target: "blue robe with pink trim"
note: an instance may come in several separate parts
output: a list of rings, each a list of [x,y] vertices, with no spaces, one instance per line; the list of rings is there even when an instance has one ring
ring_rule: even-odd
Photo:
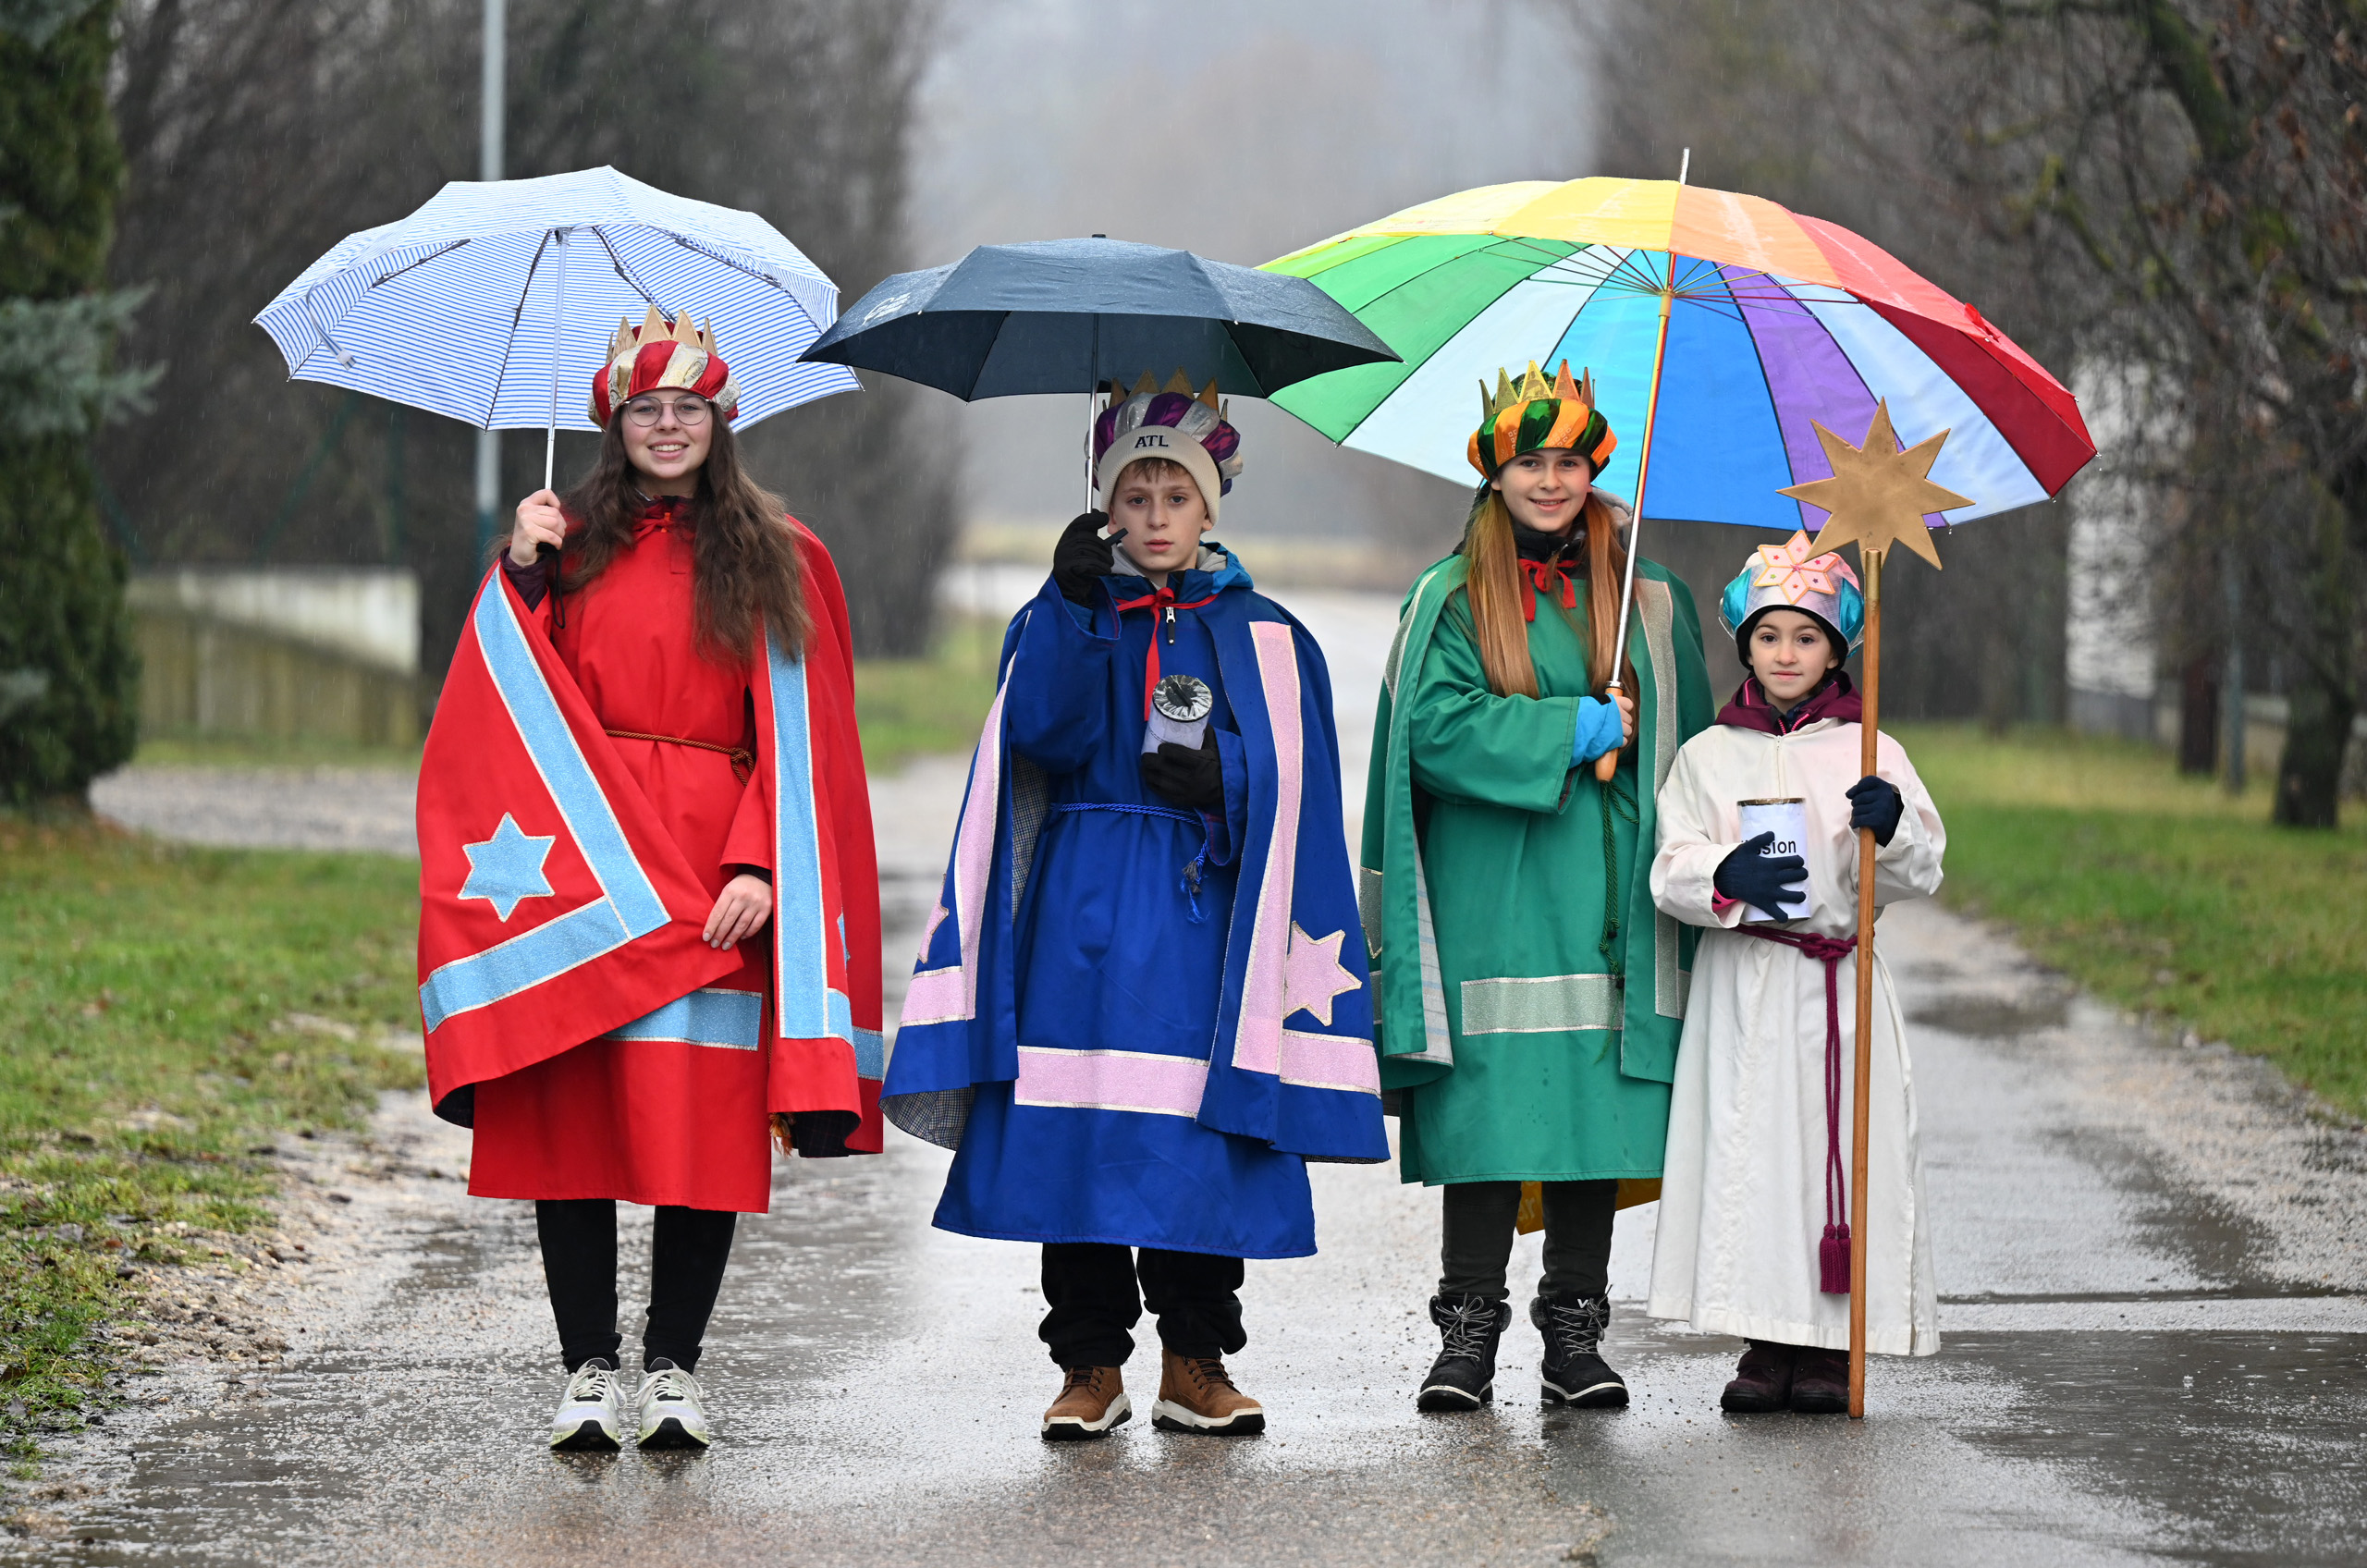
[[[935,1223],[960,1233],[1033,1242],[1098,1242],[1251,1257],[1306,1256],[1316,1249],[1306,1162],[1385,1160],[1367,972],[1342,824],[1338,756],[1325,664],[1311,636],[1219,553],[1216,570],[1175,574],[1173,618],[1113,606],[1149,591],[1140,579],[1107,578],[1087,616],[1048,584],[1006,632],[998,692],[975,758],[949,870],[906,1001],[882,1094],[885,1114],[908,1132],[957,1151]],[[1160,675],[1193,674],[1210,687],[1225,790],[1221,809],[1182,813],[1142,782],[1139,769],[1154,634]]]

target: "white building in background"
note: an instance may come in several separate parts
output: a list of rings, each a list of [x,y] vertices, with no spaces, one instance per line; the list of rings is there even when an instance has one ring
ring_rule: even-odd
[[[2131,467],[2147,416],[2140,375],[2087,362],[2075,369],[2073,386],[2099,453],[2096,464],[2071,493],[2066,651],[2068,720],[2074,729],[2144,740],[2163,739],[2156,716],[2162,681],[2146,567],[2148,547],[2160,520],[2162,499]],[[2165,416],[2153,410],[2157,430]]]

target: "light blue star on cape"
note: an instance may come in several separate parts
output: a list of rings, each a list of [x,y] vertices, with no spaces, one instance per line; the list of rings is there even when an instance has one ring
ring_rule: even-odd
[[[459,895],[461,899],[484,898],[493,905],[499,919],[506,924],[521,900],[552,895],[553,890],[544,873],[544,865],[557,836],[536,837],[524,834],[507,812],[490,839],[462,846],[472,869]]]

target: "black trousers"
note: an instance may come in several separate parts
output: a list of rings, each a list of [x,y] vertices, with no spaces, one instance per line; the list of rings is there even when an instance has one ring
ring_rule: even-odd
[[[546,1276],[565,1366],[571,1373],[595,1356],[619,1365],[617,1207],[612,1199],[536,1200],[536,1220]],[[731,1247],[737,1214],[659,1206],[655,1214],[650,1301],[644,1336],[644,1369],[661,1357],[686,1370],[694,1370]]]
[[[1122,1244],[1075,1243],[1043,1245],[1041,1280],[1048,1311],[1038,1331],[1055,1363],[1062,1366],[1120,1366],[1127,1361],[1134,1345],[1131,1332],[1146,1306],[1155,1317],[1161,1344],[1182,1356],[1207,1357],[1238,1353],[1246,1343],[1238,1292],[1245,1278],[1243,1259],[1214,1255],[1144,1248],[1137,1255]]]
[[[1441,1295],[1472,1294],[1501,1302],[1509,1296],[1506,1275],[1515,1238],[1521,1182],[1456,1182],[1444,1186]],[[1543,1269],[1539,1293],[1546,1297],[1599,1296],[1607,1292],[1608,1267],[1618,1188],[1617,1181],[1543,1182],[1544,1230]]]

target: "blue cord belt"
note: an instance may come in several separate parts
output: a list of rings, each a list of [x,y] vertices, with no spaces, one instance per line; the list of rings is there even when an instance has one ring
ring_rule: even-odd
[[[1203,838],[1199,851],[1184,866],[1179,885],[1187,896],[1188,918],[1195,925],[1205,921],[1198,900],[1203,867],[1212,846],[1212,825],[1204,814],[1166,806],[1108,802],[1065,802],[1051,808],[1057,815],[1098,811],[1165,818],[1199,827]]]

